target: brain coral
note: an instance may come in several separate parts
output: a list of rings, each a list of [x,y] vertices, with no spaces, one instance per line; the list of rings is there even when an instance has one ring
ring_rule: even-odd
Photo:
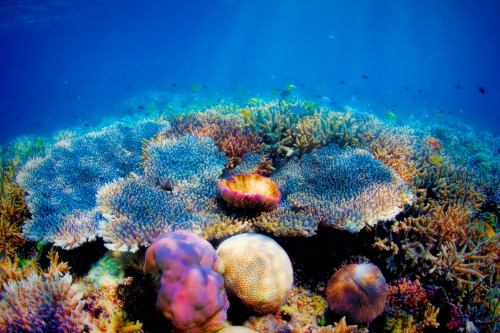
[[[293,281],[293,272],[290,260],[285,251],[272,239],[263,235],[252,233],[246,233],[230,237],[222,242],[216,252],[224,264],[225,269],[224,276],[225,286],[228,293],[237,297],[254,312],[261,314],[267,314],[277,311],[284,303],[292,287]]]
[[[413,193],[403,182],[396,172],[375,159],[368,151],[361,149],[340,149],[338,145],[332,144],[309,154],[303,155],[301,159],[294,158],[282,168],[272,177],[280,187],[282,195],[282,199],[299,209],[307,211],[314,215],[321,223],[356,233],[366,225],[371,226],[382,220],[391,219],[403,209],[404,205],[413,202]]]
[[[163,315],[171,321],[176,332],[187,332],[191,333],[214,332],[221,328],[226,320],[226,312],[229,305],[224,289],[224,281],[220,273],[224,272],[224,266],[209,243],[189,231],[180,231],[163,233],[156,238],[146,252],[144,268],[144,272],[161,273],[161,287],[159,291],[156,305]]]
[[[154,136],[157,132],[171,128],[168,122],[144,121],[132,125],[118,123],[104,129],[57,142],[54,146],[49,149],[44,157],[37,157],[28,161],[21,169],[17,176],[16,180],[28,193],[26,201],[32,217],[24,226],[23,233],[26,238],[36,241],[51,242],[68,249],[78,246],[84,242],[95,238],[99,221],[103,219],[98,211],[94,210],[96,202],[95,196],[100,186],[116,178],[124,176],[139,169],[142,143],[142,139]]]
[[[371,321],[381,314],[384,308],[387,296],[387,285],[384,277],[378,267],[372,264],[351,264],[342,267],[331,277],[327,285],[326,291],[327,301],[332,312],[340,314],[342,316],[346,316],[348,320],[358,323],[365,323]]]

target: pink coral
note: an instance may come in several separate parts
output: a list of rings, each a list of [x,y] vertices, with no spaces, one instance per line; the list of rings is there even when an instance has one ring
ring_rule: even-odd
[[[192,333],[216,331],[222,327],[226,320],[226,313],[229,305],[224,288],[224,280],[220,274],[224,271],[223,265],[210,243],[190,232],[182,230],[180,231],[163,233],[157,237],[147,251],[145,257],[144,272],[161,273],[161,287],[158,294],[156,306],[172,323],[176,332],[188,332]]]

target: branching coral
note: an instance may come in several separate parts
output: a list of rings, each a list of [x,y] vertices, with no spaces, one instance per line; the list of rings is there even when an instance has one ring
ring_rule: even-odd
[[[22,235],[21,228],[24,222],[29,217],[29,212],[24,200],[23,189],[14,182],[15,174],[18,171],[19,165],[17,161],[9,161],[6,165],[0,169],[0,253],[0,258],[10,257],[13,256],[18,246],[22,245],[26,241]]]
[[[391,283],[388,287],[388,298],[385,312],[391,317],[400,318],[413,317],[411,323],[407,323],[414,327],[415,331],[421,331],[424,327],[429,326],[438,327],[439,325],[436,319],[439,312],[439,308],[435,308],[430,302],[425,291],[418,280],[413,282],[405,278],[402,278]]]
[[[355,136],[356,128],[352,116],[348,113],[334,112],[328,109],[319,107],[311,109],[306,102],[287,103],[275,101],[245,108],[246,112],[249,116],[242,116],[246,127],[250,128],[261,136],[264,142],[263,148],[272,155],[284,155],[288,156],[304,154],[333,142],[337,143],[343,147],[349,145],[353,146],[357,144],[357,140]]]

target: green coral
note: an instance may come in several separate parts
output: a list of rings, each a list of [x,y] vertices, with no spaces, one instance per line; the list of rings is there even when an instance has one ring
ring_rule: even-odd
[[[384,332],[397,333],[410,333],[417,332],[417,330],[413,316],[409,315],[400,315],[402,316],[393,317],[388,319],[384,328]]]

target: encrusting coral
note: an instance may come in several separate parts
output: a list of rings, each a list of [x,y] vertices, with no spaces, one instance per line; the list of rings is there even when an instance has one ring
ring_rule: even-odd
[[[188,332],[192,333],[213,332],[222,328],[226,320],[226,312],[229,305],[224,289],[224,281],[221,275],[224,271],[224,265],[217,256],[214,249],[209,243],[190,232],[181,230],[182,231],[170,232],[159,235],[148,249],[145,256],[144,272],[161,274],[161,286],[159,291],[156,305],[163,315],[171,321],[176,332]]]

